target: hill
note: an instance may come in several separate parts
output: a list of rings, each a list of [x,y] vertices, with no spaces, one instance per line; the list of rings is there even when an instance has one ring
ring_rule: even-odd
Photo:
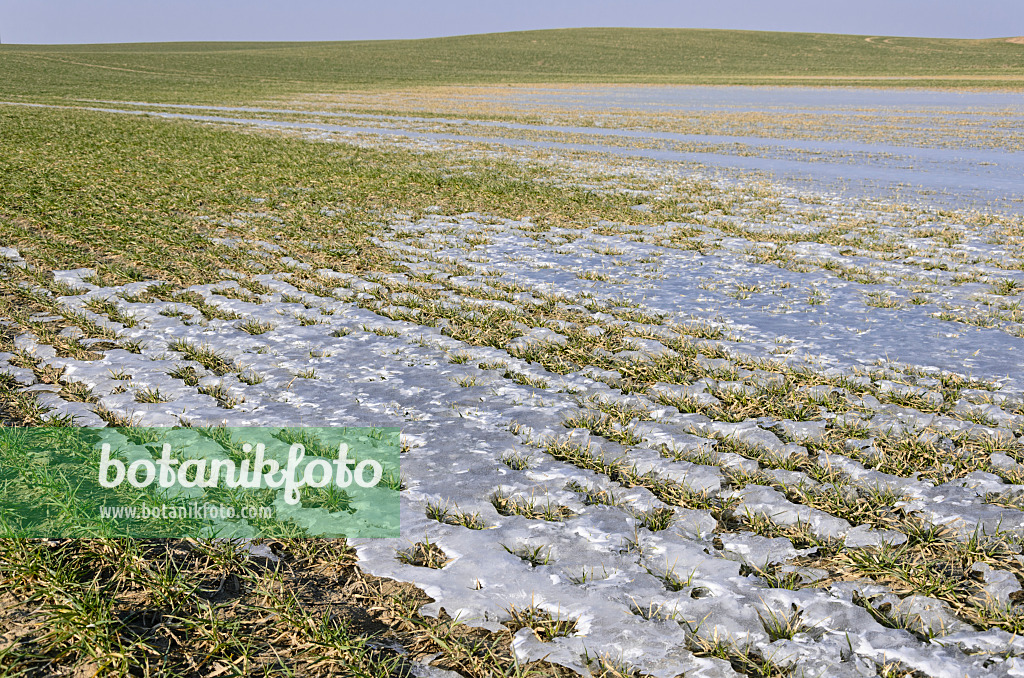
[[[165,101],[237,101],[296,92],[331,91],[353,88],[454,84],[544,83],[626,83],[745,84],[1019,87],[1024,83],[1024,44],[1011,38],[968,40],[722,30],[589,28],[473,35],[420,40],[295,43],[154,43],[56,46],[0,45],[0,97],[58,98],[79,97]]]

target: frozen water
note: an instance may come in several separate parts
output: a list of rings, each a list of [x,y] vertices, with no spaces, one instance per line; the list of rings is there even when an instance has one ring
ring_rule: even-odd
[[[855,203],[774,183],[728,211],[703,205],[703,191],[740,195],[743,176],[688,192],[671,182],[690,169],[658,164],[678,157],[609,147],[607,131],[584,130],[595,144],[543,144],[606,151],[599,157],[548,160],[553,181],[646,192],[637,205],[668,199],[691,207],[685,222],[541,228],[527,219],[430,211],[419,220],[389,214],[377,238],[404,273],[353,274],[318,270],[330,297],[304,292],[301,277],[315,272],[284,245],[245,239],[245,223],[268,215],[246,211],[232,215],[230,236],[216,241],[260,260],[267,294],[242,295],[237,272],[188,289],[237,320],[212,319],[188,303],[145,300],[147,282],[100,288],[89,269],[54,272],[54,279],[78,290],[58,304],[116,331],[120,346],[91,361],[62,357],[29,331],[14,338],[15,354],[0,354],[0,366],[51,412],[98,426],[110,412],[142,424],[401,426],[403,433],[402,540],[354,540],[365,571],[417,584],[434,600],[423,609],[496,630],[526,607],[575,624],[572,633],[544,642],[528,628],[514,634],[520,659],[546,658],[586,674],[588,657],[602,656],[653,676],[735,676],[728,662],[700,651],[710,642],[813,675],[872,675],[889,662],[929,676],[1020,675],[1022,646],[1010,633],[972,626],[946,601],[908,592],[884,579],[834,577],[835,561],[813,559],[830,548],[847,557],[894,552],[933,528],[955,540],[1024,534],[1020,497],[1023,326],[1018,311],[1022,258],[1008,238],[1013,213],[973,220],[970,215],[884,203]],[[969,567],[978,594],[1011,608],[1020,598],[1019,570],[977,562]],[[939,93],[869,94],[877,107],[1014,106],[1001,96],[973,99]],[[510,336],[485,346],[452,330],[456,316],[487,332],[486,318],[506,318]],[[980,155],[958,169],[949,149],[907,149],[901,162],[934,159],[929,174],[966,172]],[[943,452],[934,466],[909,456],[914,473],[886,463],[895,442]],[[644,104],[637,91],[608,94],[601,105],[679,106],[671,91],[654,89]],[[427,540],[450,560],[438,570],[405,562],[397,554]],[[380,135],[387,128],[270,121],[283,129]],[[461,143],[475,136],[404,129],[411,119],[392,115],[393,133]],[[756,94],[761,105],[816,107],[816,94]],[[85,307],[91,299],[109,299],[136,322],[127,328]],[[230,366],[223,374],[184,355],[184,344],[213,351]],[[862,153],[850,165],[878,178],[885,168],[867,157],[883,148],[848,147]],[[889,492],[901,519],[871,520],[869,509]],[[41,384],[28,364],[64,369],[61,384]],[[74,381],[91,389],[96,402],[74,402],[63,387]],[[511,154],[527,140],[479,137],[503,146],[483,154]],[[722,94],[721,106],[750,107],[750,91]],[[797,617],[802,631],[773,636],[773,623]],[[25,266],[16,249],[2,248],[3,266]],[[544,369],[542,356],[563,353],[563,370]],[[803,407],[785,411],[772,405],[795,395]],[[718,106],[699,89],[691,107]],[[226,122],[226,117],[180,114],[188,120]],[[1017,172],[1015,155],[991,172]],[[163,402],[140,402],[143,391],[159,393]],[[632,375],[646,368],[656,375],[639,383]],[[1007,192],[984,173],[974,179]],[[841,92],[831,106],[855,104]],[[622,185],[600,184],[611,173]]]

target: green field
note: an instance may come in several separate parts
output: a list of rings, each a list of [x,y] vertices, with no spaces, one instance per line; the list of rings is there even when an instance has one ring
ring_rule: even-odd
[[[50,270],[88,265],[106,282],[163,279],[169,299],[180,299],[184,285],[219,281],[222,266],[255,272],[234,250],[211,243],[216,221],[256,206],[281,221],[261,219],[236,234],[280,242],[302,260],[351,271],[390,270],[393,265],[370,239],[380,227],[380,212],[418,214],[431,205],[453,214],[468,210],[533,215],[539,228],[558,223],[638,219],[629,196],[596,196],[584,190],[536,183],[540,170],[510,163],[473,161],[465,174],[451,175],[449,156],[361,148],[170,121],[70,109],[2,107],[0,113],[0,244],[17,248],[31,264],[31,269],[8,268],[0,279],[0,350],[11,353],[15,336],[27,330],[81,358],[101,358],[30,318],[54,307],[51,294],[33,292],[33,285],[55,286]],[[221,670],[223,675],[408,676],[398,653],[376,649],[371,640],[384,633],[419,652],[442,655],[437,664],[469,676],[567,676],[570,672],[542,662],[517,663],[511,651],[511,631],[495,634],[417,612],[429,599],[412,585],[372,577],[358,570],[354,553],[335,540],[280,539],[280,567],[253,562],[231,542],[92,539],[52,542],[9,539],[0,544],[0,592],[7,600],[0,626],[11,640],[0,644],[0,675],[26,675],[204,676]],[[43,423],[33,397],[7,376],[0,380],[0,453],[28,426]],[[77,318],[94,339],[104,331]],[[315,251],[302,246],[312,238],[324,246]],[[44,380],[62,372],[39,368]],[[323,213],[344,203],[345,214]],[[155,625],[171,629],[165,634],[148,630]]]
[[[555,224],[605,218],[630,223],[638,218],[629,196],[597,196],[577,188],[546,186],[535,181],[542,171],[502,162],[472,162],[472,174],[449,175],[447,155],[377,150],[211,128],[190,123],[76,110],[0,107],[0,173],[5,179],[0,195],[0,243],[16,246],[29,261],[50,268],[96,267],[101,275],[120,282],[157,278],[178,283],[214,276],[230,254],[209,244],[210,225],[196,217],[230,218],[233,212],[253,208],[252,197],[267,201],[262,206],[283,220],[263,222],[265,237],[299,246],[313,235],[332,245],[325,253],[304,252],[304,257],[325,258],[322,264],[374,267],[375,248],[369,241],[381,211],[416,213],[432,205],[451,213],[474,211],[532,215],[541,222]],[[343,200],[349,207],[345,215],[327,217],[320,211]],[[669,205],[660,216],[679,216]]]
[[[45,100],[73,97],[120,99],[138,98],[161,102],[235,101],[305,92],[421,85],[512,83],[643,83],[1018,87],[1024,82],[1024,45],[1004,39],[967,40],[719,30],[594,28],[519,32],[417,40],[298,43],[178,43],[102,45],[0,45],[0,97]]]
[[[0,267],[0,354],[70,402],[90,403],[109,425],[126,426],[132,417],[103,407],[89,385],[24,348],[17,338],[29,332],[64,357],[93,362],[115,347],[139,354],[143,344],[64,307],[57,299],[76,290],[51,271],[91,267],[90,283],[105,287],[160,279],[133,299],[194,306],[205,324],[242,320],[189,288],[239,275],[235,301],[266,292],[257,275],[284,275],[301,292],[330,298],[339,281],[316,273],[323,267],[368,278],[403,272],[419,284],[418,316],[467,346],[503,350],[526,321],[536,326],[578,318],[584,296],[564,298],[500,275],[476,301],[494,301],[524,290],[537,295],[528,315],[453,311],[449,279],[475,272],[441,251],[430,255],[449,269],[429,279],[394,255],[393,223],[476,211],[488,227],[512,218],[535,243],[571,243],[589,233],[632,239],[646,223],[666,226],[663,243],[697,257],[713,253],[725,237],[753,243],[741,258],[785,269],[770,288],[730,286],[736,301],[789,288],[793,274],[835,272],[844,282],[877,285],[876,272],[855,261],[890,262],[902,247],[872,221],[840,211],[812,236],[770,229],[791,215],[775,194],[757,182],[723,187],[708,179],[688,177],[665,189],[664,179],[583,169],[568,160],[554,167],[529,156],[503,159],[454,150],[313,141],[284,133],[86,110],[80,99],[189,103],[246,103],[318,93],[372,90],[390,107],[402,88],[513,83],[738,84],[1020,88],[1024,81],[1024,45],[1003,40],[956,40],[676,29],[577,29],[400,41],[309,43],[195,43],[57,46],[0,45],[0,101],[72,104],[56,108],[0,105],[0,246],[16,248],[25,261]],[[418,610],[431,599],[415,587],[360,571],[355,552],[335,540],[283,539],[266,543],[274,562],[225,542],[115,539],[44,540],[0,539],[0,675],[208,676],[406,676],[413,659],[469,676],[565,678],[576,673],[544,661],[516,663],[512,635],[527,626],[549,640],[559,634],[559,621],[512,607],[506,629],[492,633]],[[792,499],[854,520],[905,531],[913,540],[900,549],[840,562],[840,541],[810,541],[802,528],[720,510],[732,504],[570,448],[550,447],[546,452],[629,487],[653,488],[666,504],[706,513],[727,530],[794,540],[844,572],[952,603],[971,624],[1024,632],[1024,612],[987,607],[965,593],[977,590],[972,561],[1019,570],[1020,543],[957,542],[903,514],[896,492],[798,494]],[[663,362],[614,363],[612,351],[624,351],[622,317],[649,327],[662,320],[616,299],[597,339],[578,326],[570,353],[537,353],[532,359],[555,372],[590,366],[624,369],[623,395],[655,382],[738,378],[740,364],[768,375],[752,358],[729,369],[708,367],[730,355],[711,344],[725,334],[696,321]],[[861,395],[874,387],[787,368],[783,380],[756,391],[723,392],[714,408],[679,400],[676,405],[735,423],[757,416],[801,419],[842,403],[804,399],[802,388],[845,384]],[[895,207],[889,212],[917,238],[949,253],[974,231],[1006,242],[1006,271],[1020,261],[1021,220]],[[1002,449],[1024,461],[1016,442],[990,450],[965,442],[951,464],[939,464],[945,448],[910,437],[864,463],[901,476],[991,470],[989,452]],[[65,425],[36,400],[39,393],[8,374],[0,376],[0,462],[18,448],[27,427]],[[751,676],[801,675],[742,649],[695,641],[689,651]],[[595,418],[565,421],[613,440],[629,441],[640,410],[608,408]],[[937,385],[941,405],[891,390],[885,402],[952,412],[962,390],[989,387],[956,374]],[[411,530],[400,562],[436,570],[446,563],[442,549]],[[786,248],[805,239],[852,255],[831,268],[794,261]],[[987,297],[992,316],[1020,320],[1019,283],[1006,276]],[[775,459],[722,439],[729,454],[793,473],[813,466],[810,456]],[[389,313],[405,290],[392,281],[361,295],[353,307]],[[616,261],[575,274],[580,284],[610,280],[622,252],[607,245],[590,251]],[[705,242],[698,238],[705,215],[748,221]],[[848,426],[834,428],[819,450],[848,453],[845,440],[868,433]],[[116,300],[95,297],[86,308],[130,327]],[[603,657],[594,660],[594,676],[613,678],[642,675]],[[447,505],[431,519],[454,527],[479,529],[471,514],[449,513]],[[183,353],[217,374],[219,354],[181,343]],[[901,301],[874,291],[864,313],[890,312]],[[739,488],[777,478],[734,471],[724,477]],[[548,387],[495,361],[503,378],[521,386]],[[195,369],[177,366],[165,375],[199,388]],[[282,251],[271,255],[225,243],[272,243]],[[951,266],[964,266],[963,284],[981,283],[964,259],[948,256]],[[928,303],[946,292],[925,287],[906,304]],[[808,286],[806,306],[825,306],[829,298]],[[470,249],[489,244],[478,234],[452,242]],[[931,277],[951,269],[938,259],[921,267]],[[255,336],[271,329],[249,320],[236,328]],[[159,391],[147,388],[134,403],[161,403]],[[226,412],[238,403],[203,385]],[[922,675],[881,664],[877,675]],[[532,516],[499,499],[503,516]],[[909,623],[877,613],[880,623],[901,630]],[[801,630],[798,611],[784,629],[790,638]],[[807,201],[806,227],[823,214]],[[447,92],[439,87],[422,100],[442,103]],[[442,367],[470,360],[454,350]],[[501,458],[511,471],[530,459]],[[735,123],[757,126],[772,113]],[[678,593],[680,582],[665,576],[666,589]],[[817,477],[836,489],[831,469]],[[309,270],[282,263],[285,252]],[[955,218],[966,234],[944,228]],[[365,335],[394,336],[364,326]],[[178,317],[177,305],[160,315]]]

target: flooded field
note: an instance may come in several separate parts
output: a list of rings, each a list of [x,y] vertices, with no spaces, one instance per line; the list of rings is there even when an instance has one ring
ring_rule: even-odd
[[[521,149],[603,152],[619,156],[655,160],[684,177],[700,166],[711,172],[750,171],[805,189],[856,197],[881,197],[949,209],[967,208],[1020,211],[1024,208],[1019,187],[1024,178],[1024,104],[1016,93],[816,88],[647,87],[587,88],[466,88],[443,95],[427,92],[288,102],[291,108],[215,107],[206,110],[221,116],[252,112],[263,120],[233,116],[233,123],[300,129],[319,129],[326,133],[376,133],[421,140],[496,143]],[[359,112],[373,109],[403,109],[408,115]],[[203,120],[195,112],[167,115]],[[136,111],[147,107],[136,101]]]
[[[585,674],[603,666],[655,676],[1014,676],[1024,673],[1024,565],[1024,297],[1024,104],[1016,94],[939,91],[655,87],[490,87],[305,97],[244,107],[176,107],[138,102],[84,102],[73,106],[330,144],[444,154],[444,180],[472,179],[474,163],[507,162],[540,169],[535,182],[598,196],[628,196],[635,220],[548,221],[544,214],[446,213],[439,208],[381,212],[373,239],[388,261],[358,273],[333,269],[327,243],[309,239],[301,252],[283,239],[252,233],[281,217],[258,196],[229,217],[201,217],[211,245],[237,257],[217,278],[179,286],[153,279],[111,285],[87,267],[35,276],[33,286],[50,309],[25,319],[2,368],[45,412],[83,425],[400,426],[403,433],[402,539],[356,542],[362,571],[419,586],[434,601],[423,609],[495,631],[509,628],[518,659],[551,661]],[[68,358],[40,337],[58,335],[103,347],[99,359]],[[342,191],[320,213],[342,224],[351,205]],[[9,242],[3,266],[10,272],[32,268]],[[441,676],[428,660],[416,663],[416,675]]]

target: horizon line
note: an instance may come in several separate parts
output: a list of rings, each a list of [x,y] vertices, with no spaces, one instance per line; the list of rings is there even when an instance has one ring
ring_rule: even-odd
[[[566,31],[600,30],[661,31],[705,31],[737,33],[763,33],[807,35],[896,38],[918,40],[991,41],[1003,41],[1015,44],[1024,44],[1024,36],[1005,35],[980,38],[959,38],[928,36],[918,36],[858,33],[836,33],[825,31],[795,31],[686,27],[583,26],[469,33],[413,38],[370,38],[333,40],[177,40],[110,42],[52,42],[4,43],[0,35],[0,47],[45,46],[49,47],[72,46],[164,45],[187,44],[324,44],[378,42],[410,42],[496,35]]]

